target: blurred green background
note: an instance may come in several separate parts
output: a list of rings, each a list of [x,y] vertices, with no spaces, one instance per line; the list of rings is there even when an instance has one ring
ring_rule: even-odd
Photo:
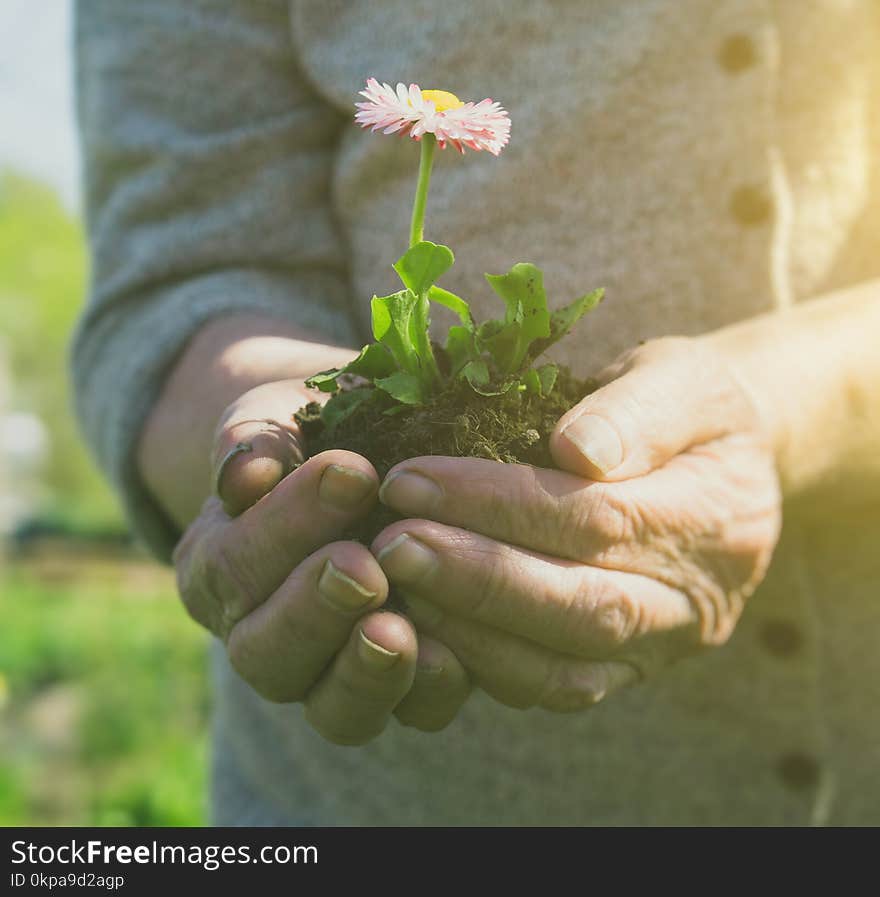
[[[207,709],[205,641],[176,599],[171,574],[142,556],[129,542],[116,504],[80,445],[71,413],[66,372],[66,348],[85,291],[86,263],[81,226],[52,190],[31,177],[0,171],[0,690],[0,825],[198,825],[204,821]]]

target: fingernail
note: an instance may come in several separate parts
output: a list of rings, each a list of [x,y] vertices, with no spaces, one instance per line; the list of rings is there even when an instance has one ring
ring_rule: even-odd
[[[328,558],[318,581],[318,591],[322,598],[333,608],[345,612],[351,612],[366,607],[378,594],[369,590],[354,579],[341,571]]]
[[[415,624],[429,627],[436,627],[443,620],[443,612],[433,604],[417,596],[406,596],[406,612]]]
[[[354,469],[337,465],[330,465],[323,471],[318,490],[319,498],[324,502],[339,509],[349,511],[353,510],[360,506],[375,488],[374,480],[364,473]]]
[[[377,553],[377,559],[390,579],[403,583],[413,583],[421,579],[435,567],[437,560],[435,553],[423,543],[406,533],[401,533]]]
[[[623,447],[617,432],[601,416],[590,414],[584,414],[568,425],[562,433],[590,463],[604,474],[606,474],[621,464],[623,459]]]
[[[379,498],[382,503],[393,507],[401,513],[409,515],[423,515],[431,512],[439,503],[442,497],[442,490],[432,479],[413,471],[403,470],[394,473],[385,479],[379,491]]]
[[[396,663],[400,656],[399,652],[392,652],[372,641],[367,637],[363,630],[360,630],[360,639],[358,647],[359,656],[365,665],[376,671],[384,671],[389,669]]]
[[[219,496],[222,477],[225,470],[228,466],[232,459],[243,453],[250,453],[253,449],[251,442],[237,442],[224,456],[218,464],[214,478],[214,492]]]

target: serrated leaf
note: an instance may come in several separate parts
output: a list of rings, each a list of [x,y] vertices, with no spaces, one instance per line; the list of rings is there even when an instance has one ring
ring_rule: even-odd
[[[543,275],[540,269],[529,263],[518,263],[512,267],[508,273],[503,275],[485,275],[492,289],[504,300],[506,307],[505,324],[514,330],[503,339],[504,363],[497,361],[505,372],[511,372],[519,368],[532,342],[537,339],[547,338],[550,334],[550,316],[543,284]]]
[[[430,288],[454,263],[454,255],[448,247],[427,241],[422,241],[409,248],[393,267],[406,287],[417,296],[423,296]]]
[[[490,319],[480,324],[477,330],[477,334],[478,338],[481,342],[492,338],[506,326],[504,321],[495,319]]]
[[[434,284],[427,293],[430,300],[448,308],[457,315],[465,328],[472,331],[474,330],[474,322],[467,302],[460,297]]]
[[[323,407],[321,411],[321,418],[328,429],[332,429],[349,416],[360,405],[374,396],[374,390],[367,388],[358,388],[353,390],[337,392]]]
[[[477,350],[473,332],[464,326],[451,326],[448,331],[444,349],[449,360],[452,376],[456,375],[469,361],[477,359],[479,354]]]
[[[385,347],[376,343],[371,343],[363,347],[358,356],[342,368],[330,369],[316,374],[306,380],[305,385],[310,388],[316,388],[324,392],[335,393],[339,388],[337,380],[342,374],[354,374],[370,380],[390,375],[396,368],[393,357]]]
[[[399,369],[417,375],[419,363],[411,332],[411,322],[418,298],[407,289],[384,297],[373,297],[371,305],[372,317],[372,326],[374,338],[390,352]]]
[[[424,404],[425,398],[420,381],[417,376],[401,371],[397,371],[389,376],[374,381],[376,387],[386,392],[399,402],[406,404]]]
[[[550,332],[547,338],[535,341],[530,347],[527,355],[531,358],[535,358],[570,332],[575,323],[584,315],[596,307],[602,300],[604,296],[604,289],[600,288],[580,297],[568,305],[552,313],[550,320]]]

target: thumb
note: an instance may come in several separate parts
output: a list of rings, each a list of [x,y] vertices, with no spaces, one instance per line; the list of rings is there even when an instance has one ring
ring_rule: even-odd
[[[559,468],[596,480],[616,481],[642,475],[660,467],[673,457],[692,446],[717,438],[741,426],[751,407],[737,382],[718,357],[687,339],[664,339],[644,345],[608,368],[599,379],[609,381],[570,410],[558,421],[550,440],[551,453]]]
[[[304,460],[299,429],[292,414],[310,400],[298,382],[291,380],[264,384],[248,391],[228,407],[222,416],[215,435],[212,457],[213,480],[216,492],[229,516],[236,516],[258,501]]]

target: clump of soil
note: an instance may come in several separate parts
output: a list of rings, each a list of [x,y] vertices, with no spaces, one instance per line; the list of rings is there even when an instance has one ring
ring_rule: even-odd
[[[328,428],[322,419],[320,405],[312,402],[294,416],[302,429],[309,456],[333,448],[349,450],[365,457],[374,465],[381,479],[396,464],[407,459],[424,455],[437,455],[484,458],[509,463],[523,463],[541,467],[555,467],[549,449],[549,437],[559,417],[597,387],[593,380],[582,381],[573,377],[567,368],[561,367],[555,384],[549,396],[543,397],[513,389],[500,396],[485,396],[475,393],[468,383],[455,379],[426,406],[399,405],[384,392],[368,385],[371,395],[335,426]],[[372,513],[346,536],[368,545],[381,530],[400,516],[378,504]]]

